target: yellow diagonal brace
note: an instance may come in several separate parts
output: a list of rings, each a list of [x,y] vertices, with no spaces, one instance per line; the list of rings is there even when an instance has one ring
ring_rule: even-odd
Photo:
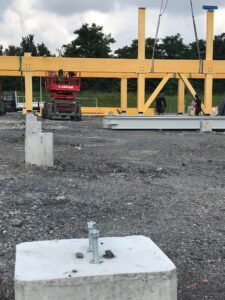
[[[146,111],[156,98],[163,88],[168,81],[173,75],[174,74],[167,74],[161,81],[157,87],[149,98],[146,102],[144,106],[144,111]]]
[[[185,85],[185,86],[193,98],[195,98],[196,92],[194,88],[193,87],[190,82],[185,75],[178,73],[180,74],[178,74],[181,79]]]

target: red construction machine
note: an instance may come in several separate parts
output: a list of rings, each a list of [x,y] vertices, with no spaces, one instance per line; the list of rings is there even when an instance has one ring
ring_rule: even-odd
[[[58,72],[47,72],[45,78],[45,87],[46,91],[50,92],[50,98],[45,101],[43,110],[42,117],[46,119],[52,119],[56,117],[59,117],[63,118],[68,117],[74,121],[81,121],[82,118],[81,107],[80,103],[77,101],[75,92],[80,91],[80,85],[81,81],[80,78],[79,73],[71,72],[63,72],[63,70],[59,70]]]

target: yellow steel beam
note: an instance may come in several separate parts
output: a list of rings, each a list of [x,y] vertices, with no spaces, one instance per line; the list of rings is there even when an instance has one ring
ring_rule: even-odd
[[[178,96],[177,113],[179,114],[183,114],[184,112],[184,107],[185,91],[185,85],[183,81],[181,80],[183,79],[179,79],[178,82]]]
[[[17,56],[1,56],[0,59],[0,70],[3,71],[18,71],[20,68],[20,58]]]
[[[84,78],[128,78],[126,79],[133,78],[137,78],[139,74],[135,73],[107,73],[85,72],[81,72],[81,77]],[[167,73],[144,73],[146,79],[158,79],[163,78],[165,77]],[[206,75],[207,74],[198,73],[200,74],[194,73],[181,73],[184,74],[187,78],[198,79],[205,79]],[[214,79],[225,79],[225,74],[221,73],[224,65],[224,73],[225,71],[225,62],[223,66],[221,66],[218,62],[218,70],[219,68],[221,69],[220,73],[214,73],[212,74]],[[177,73],[173,73],[174,78],[180,79],[178,78],[180,78],[178,74]],[[44,72],[43,75],[44,77]]]
[[[21,71],[31,71],[38,75],[44,76],[46,71],[50,70],[55,71],[62,69],[66,71],[78,71],[85,75],[82,77],[118,77],[126,77],[130,78],[135,77],[137,73],[144,73],[146,77],[157,77],[159,72],[159,77],[165,73],[173,73],[192,74],[192,76],[205,76],[199,73],[199,60],[155,60],[154,67],[154,74],[149,73],[151,64],[151,60],[125,59],[118,59],[110,58],[106,59],[90,58],[73,58],[51,57],[22,57]],[[12,71],[16,74],[20,74],[20,61],[19,57],[1,56],[0,59],[0,71],[10,75]],[[219,74],[225,74],[225,60],[217,61],[210,60],[208,61],[204,61],[203,74],[212,73],[216,76]],[[119,76],[114,74],[120,74]]]
[[[132,78],[136,78],[138,77],[138,73],[132,72],[134,73],[127,73],[117,72],[113,73],[107,72],[81,72],[81,77],[84,78],[128,78],[126,79]],[[163,77],[165,76],[164,72],[163,74],[145,73],[145,77],[148,78],[158,78]]]
[[[147,110],[149,107],[153,102],[161,91],[165,85],[172,76],[172,74],[167,74],[162,80],[152,94],[146,102],[144,106],[144,110]]]
[[[144,73],[148,74],[150,69],[151,60],[123,59],[107,59],[85,58],[57,58],[53,57],[49,58],[31,57],[33,58],[24,58],[22,68],[23,66],[23,70],[42,71],[51,70],[56,71],[60,69],[60,68],[66,71],[71,71],[103,73],[105,72],[110,73]],[[199,61],[189,60],[155,60],[155,73],[199,73]]]
[[[82,114],[85,115],[97,115],[102,116],[107,115],[110,113],[116,114],[120,114],[122,111],[122,109],[121,108],[109,107],[82,107]],[[138,112],[137,108],[127,108],[126,114],[129,115],[137,115],[138,113]],[[149,110],[145,111],[144,115],[154,115],[154,109],[147,109]]]
[[[106,59],[96,58],[73,58],[51,57],[33,57],[31,58],[23,57],[22,70],[43,71],[50,70],[55,71],[59,71],[57,70],[62,69],[65,71],[93,72],[100,72],[104,73],[105,72],[112,73],[116,72],[129,73],[134,73],[141,72],[145,67],[145,61],[140,61],[136,59],[116,59],[110,58]]]
[[[139,74],[135,73],[109,73],[103,72],[105,73],[87,72],[81,72],[81,77],[84,78],[119,78],[117,79],[124,78],[137,78]],[[225,74],[221,73],[224,67],[224,71],[225,69],[225,64],[220,65],[219,61],[214,61],[214,62],[217,66],[215,68],[220,69],[220,73],[212,73],[213,79],[225,79]],[[165,77],[167,73],[146,73],[144,74],[146,79],[158,79],[163,78]],[[18,77],[23,76],[23,71],[22,74],[18,71],[1,71],[0,69],[0,76],[13,76]],[[184,73],[184,74],[187,78],[198,79],[205,79],[206,75],[201,73],[198,74],[194,73]],[[46,73],[43,71],[34,71],[36,72],[32,72],[34,78],[35,77],[45,77]],[[179,77],[175,72],[174,75],[175,78],[179,78]]]
[[[144,60],[145,58],[145,8],[139,8],[138,25],[138,59],[140,60]]]
[[[121,81],[121,109],[124,114],[127,110],[127,78],[122,78]]]
[[[154,72],[157,73],[194,73],[199,74],[199,61],[195,60],[155,60],[154,63]],[[151,61],[147,61],[149,62],[149,65],[151,65]]]

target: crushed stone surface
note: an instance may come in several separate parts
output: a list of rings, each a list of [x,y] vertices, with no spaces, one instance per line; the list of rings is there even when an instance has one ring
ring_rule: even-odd
[[[112,131],[102,129],[102,118],[85,118],[82,122],[60,121],[43,121],[43,129],[54,133],[54,149],[55,167],[48,169],[33,167],[26,168],[24,162],[24,117],[15,113],[0,117],[0,287],[0,300],[14,300],[13,284],[15,261],[15,245],[28,241],[79,238],[87,237],[87,221],[96,220],[102,236],[145,235],[153,240],[176,265],[178,274],[178,299],[183,300],[196,299],[225,300],[225,134],[221,132],[202,134],[198,132],[166,131]]]

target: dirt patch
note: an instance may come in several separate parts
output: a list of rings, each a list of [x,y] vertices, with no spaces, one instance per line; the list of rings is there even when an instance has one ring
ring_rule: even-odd
[[[24,168],[24,118],[13,114],[0,117],[0,187],[0,300],[13,300],[13,278],[16,244],[27,241],[55,239],[78,238],[86,236],[86,222],[91,219],[96,220],[103,236],[122,236],[139,234],[151,237],[176,265],[178,270],[178,299],[224,299],[225,289],[225,173],[225,134],[219,133],[201,134],[197,132],[132,131],[118,131],[102,130],[102,118],[86,118],[81,122],[43,121],[44,130],[54,131],[54,145],[55,167],[50,169]]]

